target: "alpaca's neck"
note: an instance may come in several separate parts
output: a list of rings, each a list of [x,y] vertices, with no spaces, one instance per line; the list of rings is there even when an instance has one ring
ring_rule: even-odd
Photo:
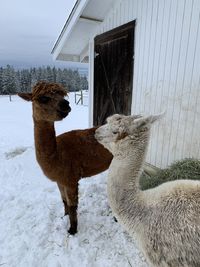
[[[117,218],[126,226],[130,221],[134,222],[134,227],[138,226],[144,218],[145,210],[146,210],[144,198],[143,197],[144,193],[140,190],[139,186],[139,182],[142,169],[146,154],[148,144],[148,140],[147,140],[138,144],[132,144],[128,145],[125,152],[126,156],[122,155],[114,156],[113,160],[110,166],[108,180],[108,194],[110,201],[111,206]]]
[[[55,165],[55,161],[57,158],[57,149],[55,132],[54,123],[52,122],[43,121],[39,121],[34,119],[34,136],[35,142],[36,156],[38,161],[41,166],[42,167],[48,163],[50,165],[52,161]]]

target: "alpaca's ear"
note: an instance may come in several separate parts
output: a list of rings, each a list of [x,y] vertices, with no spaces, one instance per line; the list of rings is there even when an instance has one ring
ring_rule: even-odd
[[[18,96],[27,101],[32,101],[32,93],[18,93]]]
[[[161,113],[156,115],[152,115],[136,119],[135,121],[134,119],[134,124],[136,128],[144,127],[145,126],[149,126],[155,122],[156,121],[160,119],[164,116],[165,112],[163,112]]]

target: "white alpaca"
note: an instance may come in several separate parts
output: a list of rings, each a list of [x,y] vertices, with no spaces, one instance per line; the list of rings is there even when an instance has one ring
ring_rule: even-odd
[[[136,117],[120,115],[116,114],[107,119],[107,123],[96,130],[96,137],[98,141],[111,151],[114,157],[109,169],[108,180],[108,196],[111,207],[117,219],[132,236],[136,237],[139,246],[151,266],[162,267],[200,267],[200,181],[183,180],[167,182],[155,188],[144,191],[140,191],[139,182],[140,176],[145,158],[149,140],[151,124],[161,116]]]

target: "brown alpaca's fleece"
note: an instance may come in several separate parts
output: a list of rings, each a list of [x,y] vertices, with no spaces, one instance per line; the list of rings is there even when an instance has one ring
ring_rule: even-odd
[[[64,97],[67,93],[63,86],[55,83],[39,82],[33,87],[32,93],[19,93],[20,97],[27,101],[32,101],[34,128],[34,134],[36,157],[41,168],[46,176],[53,181],[57,182],[65,208],[65,215],[69,214],[70,224],[69,233],[74,235],[77,231],[77,218],[78,196],[78,182],[81,178],[95,175],[108,169],[112,159],[111,153],[100,144],[97,141],[94,136],[96,128],[92,128],[84,130],[76,130],[64,133],[56,137],[54,122],[62,120],[67,116],[71,109],[68,101]]]
[[[40,82],[39,82],[33,87],[32,94],[32,100],[34,100],[38,98],[39,96],[43,96],[44,95],[48,92],[49,93],[58,93],[63,96],[66,96],[67,94],[67,90],[61,84],[53,83],[42,82],[44,81]]]
[[[93,176],[101,172],[106,170],[109,166],[113,157],[110,152],[97,142],[94,136],[97,127],[84,130],[74,130],[67,133],[62,134],[57,137],[57,146],[58,150],[63,147],[67,148],[63,153],[64,158],[69,162],[71,161],[72,166],[71,166],[70,170],[81,178]]]
[[[97,127],[83,130],[75,130],[67,132],[55,137],[55,131],[53,123],[41,121],[34,121],[35,133],[35,143],[37,160],[45,175],[53,181],[56,181],[61,194],[65,209],[65,215],[69,214],[70,224],[70,229],[67,231],[71,234],[75,234],[77,231],[77,218],[78,196],[78,182],[81,178],[93,176],[108,169],[113,157],[111,153],[100,144],[97,141],[94,136],[96,128]]]
[[[32,101],[36,100],[41,96],[45,96],[43,95],[49,94],[53,95],[57,93],[58,94],[61,96],[67,96],[68,91],[66,89],[63,85],[55,83],[49,83],[42,81],[38,82],[37,82],[35,86],[32,88],[32,92],[30,93],[20,93],[19,91],[18,96],[19,96],[25,100],[28,101]]]
[[[45,175],[53,181],[55,181],[61,185],[69,187],[74,183],[76,184],[81,178],[93,176],[108,169],[112,159],[112,154],[100,144],[97,141],[94,136],[97,127],[83,130],[73,130],[62,134],[56,137],[56,139],[52,138],[51,134],[47,136],[46,133],[46,129],[44,129],[45,143],[47,150],[46,152],[42,145],[41,149],[37,148],[37,147],[40,144],[36,143],[36,152],[37,159]],[[41,140],[42,133],[40,131],[39,135]],[[39,151],[43,151],[40,155]],[[35,135],[35,139],[39,140],[38,139]]]

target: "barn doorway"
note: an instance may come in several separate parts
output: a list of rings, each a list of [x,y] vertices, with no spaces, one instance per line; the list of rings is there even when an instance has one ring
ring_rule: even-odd
[[[134,21],[97,36],[95,37],[95,49],[94,72],[94,94],[93,121],[94,125],[102,125],[105,121],[107,117],[115,113],[129,115],[131,112],[132,92],[133,78],[134,43],[134,37],[135,21]]]

